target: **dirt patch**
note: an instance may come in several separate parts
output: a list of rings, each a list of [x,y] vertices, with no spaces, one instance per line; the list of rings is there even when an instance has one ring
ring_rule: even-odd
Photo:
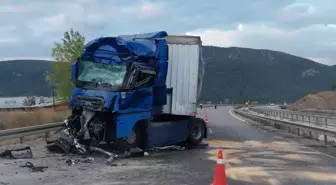
[[[294,110],[312,109],[323,110],[336,110],[336,92],[330,91],[325,91],[315,94],[310,94],[302,98],[294,103],[290,106],[289,105],[289,109]]]
[[[68,110],[56,110],[52,108],[40,108],[42,109],[38,109],[30,111],[17,110],[0,112],[0,130],[15,128],[30,126],[43,124],[48,123],[60,122],[64,120],[70,113],[70,111]]]

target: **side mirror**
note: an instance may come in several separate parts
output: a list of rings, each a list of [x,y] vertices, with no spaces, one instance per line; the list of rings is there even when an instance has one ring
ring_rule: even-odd
[[[71,80],[74,81],[77,77],[78,74],[77,73],[78,69],[77,71],[77,66],[78,60],[72,64],[71,71]]]

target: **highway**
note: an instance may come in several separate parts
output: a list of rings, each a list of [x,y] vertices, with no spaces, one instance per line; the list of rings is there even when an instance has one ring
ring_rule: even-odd
[[[217,150],[222,148],[226,165],[226,170],[229,185],[317,185],[331,185],[336,183],[336,149],[329,147],[324,147],[322,143],[305,139],[268,127],[249,121],[235,115],[230,111],[233,107],[208,108],[209,130],[209,147],[180,151],[149,152],[148,156],[142,158],[122,159],[116,161],[117,166],[108,166],[104,163],[106,159],[102,157],[95,157],[93,164],[79,163],[69,167],[65,161],[71,158],[84,160],[77,156],[62,156],[61,154],[49,153],[44,149],[44,141],[25,142],[24,146],[31,145],[35,158],[31,160],[22,159],[18,160],[0,160],[0,182],[16,185],[35,185],[40,184],[51,185],[72,184],[76,185],[83,184],[99,185],[112,184],[121,185],[125,184],[180,185],[208,185],[212,183],[216,161]],[[37,165],[46,165],[50,168],[41,173],[30,173],[27,168],[22,168],[18,165],[23,165],[27,160]],[[203,110],[198,110],[199,114],[203,116]]]

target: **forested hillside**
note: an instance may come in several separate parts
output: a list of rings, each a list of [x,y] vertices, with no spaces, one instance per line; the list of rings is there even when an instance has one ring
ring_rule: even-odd
[[[336,67],[323,65],[307,59],[275,51],[233,47],[227,48],[204,46],[203,52],[206,63],[206,67],[205,74],[202,97],[202,101],[223,102],[231,102],[234,100],[237,102],[242,102],[248,99],[263,102],[275,102],[292,101],[296,100],[310,92],[316,92],[330,89],[332,82],[336,77]],[[0,96],[25,96],[30,95],[47,96],[52,94],[52,91],[45,80],[44,74],[52,69],[49,61],[26,60],[0,61]]]

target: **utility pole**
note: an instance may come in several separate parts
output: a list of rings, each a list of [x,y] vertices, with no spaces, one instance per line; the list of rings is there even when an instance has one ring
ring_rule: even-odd
[[[53,107],[55,108],[55,86],[53,83],[52,88],[53,103]]]

